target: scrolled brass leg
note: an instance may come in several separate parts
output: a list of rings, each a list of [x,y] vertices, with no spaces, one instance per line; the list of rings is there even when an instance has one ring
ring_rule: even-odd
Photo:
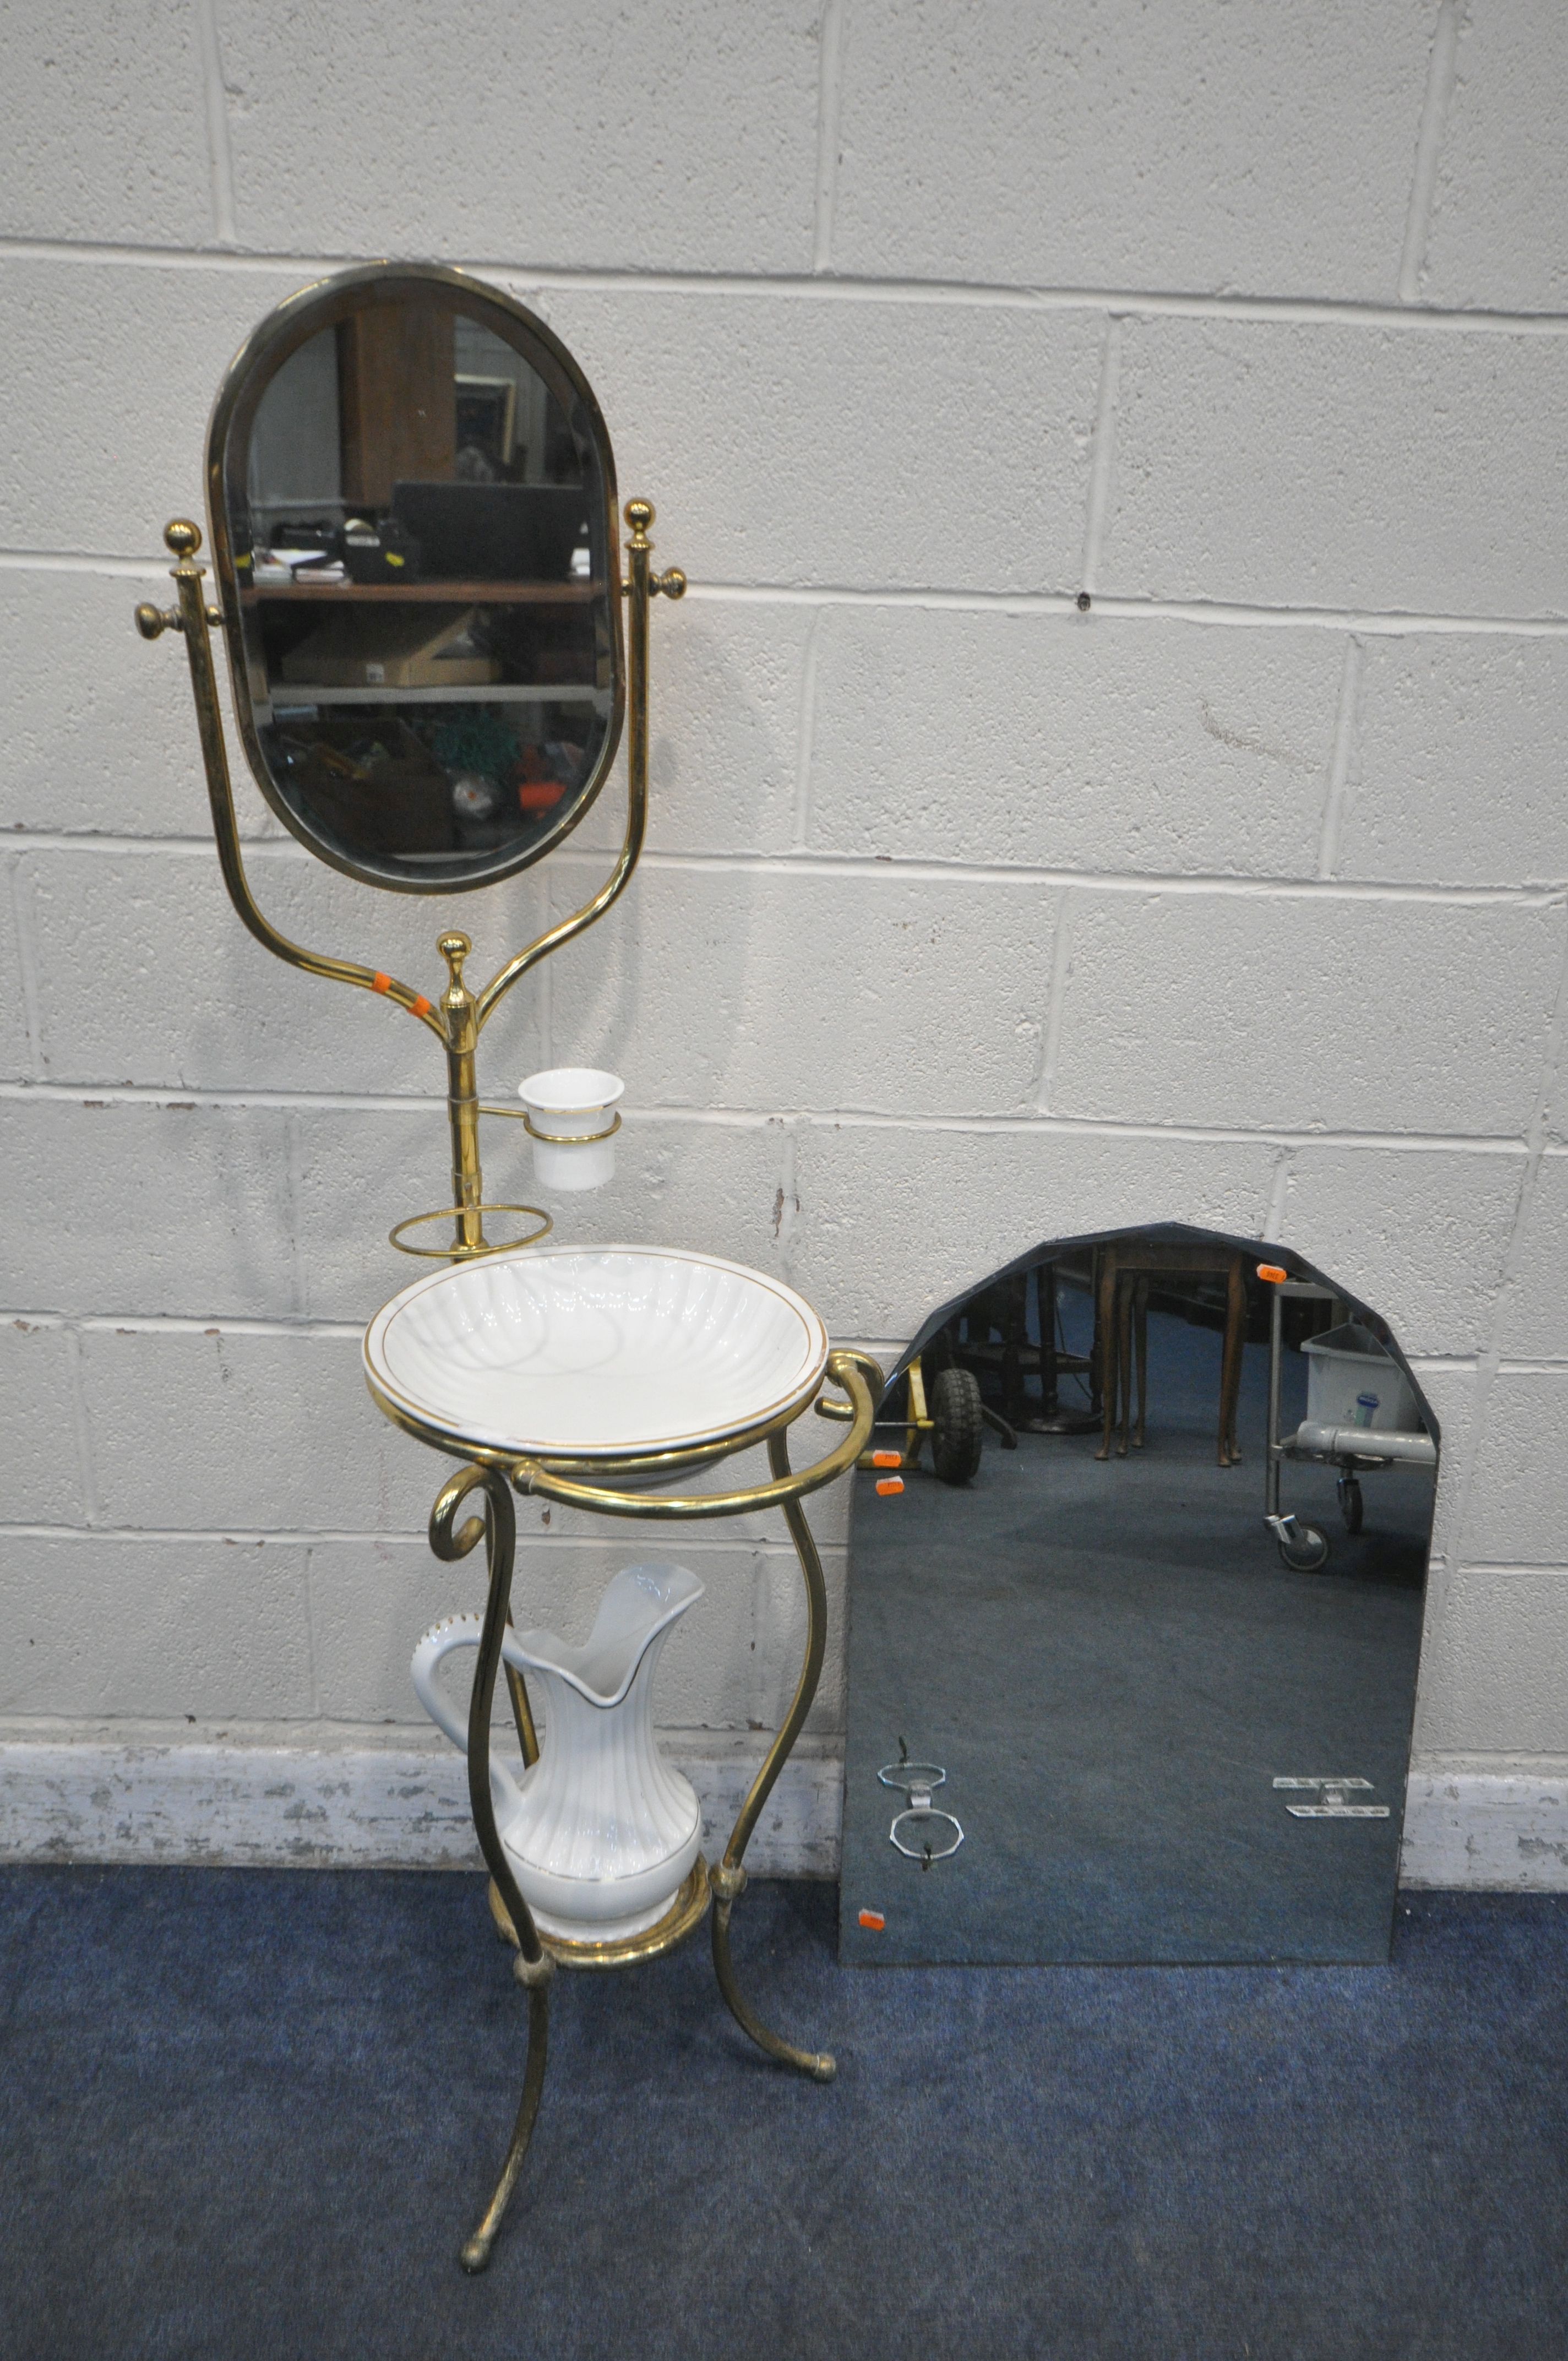
[[[509,2148],[498,2183],[478,2225],[460,2250],[459,2264],[465,2272],[474,2276],[487,2268],[497,2234],[526,2158],[542,2095],[547,2063],[549,1994],[547,1974],[529,1989],[529,2043],[523,2088]],[[547,1969],[554,1965],[546,1953],[542,1963]],[[530,1964],[519,1960],[517,1968]]]
[[[783,1507],[806,1583],[808,1621],[806,1654],[792,1706],[744,1802],[720,1862],[709,1873],[716,1904],[712,1923],[713,1960],[719,1990],[737,2024],[767,2056],[824,2082],[836,2075],[836,2060],[830,2054],[806,2051],[764,2027],[740,1993],[729,1945],[732,1907],[748,1881],[742,1860],[757,1820],[806,1720],[819,1681],[826,1644],[827,1598],[820,1560],[800,1500],[787,1501]],[[768,1439],[770,1465],[775,1477],[790,1473],[786,1435],[781,1431]]]
[[[482,1855],[510,1914],[521,1947],[513,1972],[529,1992],[529,2037],[523,2090],[501,2174],[482,2219],[460,2252],[461,2267],[470,2274],[483,2269],[525,2160],[540,2103],[547,2061],[548,1988],[554,1963],[543,1944],[497,1829],[490,1777],[490,1727],[504,1632],[508,1625],[516,1538],[515,1516],[509,1480],[497,1471],[470,1465],[448,1481],[437,1497],[429,1533],[435,1554],[448,1560],[465,1555],[484,1537],[488,1563],[488,1591],[469,1705],[466,1753],[470,1806]],[[465,1499],[477,1490],[484,1494],[487,1513],[454,1531],[454,1520]]]

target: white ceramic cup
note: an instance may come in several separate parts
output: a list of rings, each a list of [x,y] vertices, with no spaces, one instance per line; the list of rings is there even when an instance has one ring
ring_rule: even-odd
[[[520,1082],[519,1091],[532,1128],[534,1176],[540,1188],[559,1192],[598,1189],[614,1177],[615,1140],[610,1135],[624,1086],[620,1079],[603,1070],[566,1068],[539,1072]]]

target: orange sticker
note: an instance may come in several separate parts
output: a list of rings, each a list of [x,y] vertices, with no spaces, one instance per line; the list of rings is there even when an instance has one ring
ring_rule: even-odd
[[[391,981],[389,975],[378,972],[372,978],[371,989],[376,993],[384,994],[389,991]]]
[[[419,994],[411,1004],[410,1013],[415,1016],[422,1018],[432,1012],[432,1003],[424,996]]]
[[[899,1452],[883,1450],[872,1453],[872,1463],[874,1467],[883,1468],[896,1468],[902,1466],[902,1455]]]
[[[878,1480],[875,1488],[878,1494],[883,1497],[901,1495],[905,1488],[901,1477],[889,1477]]]
[[[1257,1268],[1257,1276],[1260,1280],[1272,1283],[1281,1284],[1286,1282],[1288,1275],[1285,1268],[1274,1265],[1260,1264]]]
[[[861,1909],[859,1914],[859,1923],[861,1927],[872,1931],[883,1931],[885,1927],[885,1918],[882,1912],[870,1909]]]

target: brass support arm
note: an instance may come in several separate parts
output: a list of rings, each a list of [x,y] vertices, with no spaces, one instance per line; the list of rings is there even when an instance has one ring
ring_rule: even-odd
[[[738,1491],[713,1495],[629,1494],[558,1476],[546,1465],[528,1458],[518,1461],[511,1473],[516,1489],[604,1514],[663,1520],[712,1518],[785,1506],[829,1484],[852,1466],[872,1434],[877,1398],[883,1383],[881,1368],[867,1356],[846,1349],[829,1353],[826,1376],[850,1396],[853,1422],[844,1441],[828,1456],[806,1469],[775,1476],[772,1482]]]
[[[590,900],[505,964],[477,995],[477,1026],[481,1029],[505,994],[530,970],[600,917],[620,895],[635,867],[643,843],[647,808],[649,633],[649,601],[656,593],[678,599],[686,590],[685,576],[674,567],[659,577],[650,574],[652,545],[646,532],[655,514],[650,502],[636,500],[627,502],[624,514],[632,534],[628,545],[629,578],[622,588],[630,602],[628,619],[627,826],[624,840],[609,877]]]
[[[185,639],[215,837],[224,882],[239,917],[255,938],[276,957],[310,973],[371,990],[390,999],[421,1019],[444,1042],[444,1026],[431,1000],[394,978],[355,962],[310,952],[280,933],[260,912],[251,892],[243,863],[208,627],[222,619],[220,610],[206,604],[203,589],[204,568],[193,562],[203,541],[199,528],[189,520],[176,519],[165,528],[165,544],[179,561],[171,570],[180,603],[174,611],[142,604],[136,610],[137,627],[150,641],[168,629],[179,630]]]

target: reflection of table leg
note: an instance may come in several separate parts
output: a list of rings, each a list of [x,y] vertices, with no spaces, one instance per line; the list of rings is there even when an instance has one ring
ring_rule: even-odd
[[[1241,1256],[1232,1258],[1227,1274],[1227,1305],[1223,1354],[1220,1426],[1218,1441],[1218,1464],[1222,1466],[1239,1464],[1241,1457],[1236,1433],[1237,1416],[1247,1312],[1245,1283]]]
[[[1119,1375],[1117,1321],[1118,1266],[1113,1245],[1101,1250],[1097,1300],[1096,1343],[1099,1358],[1098,1380],[1102,1399],[1103,1426],[1101,1446],[1094,1455],[1098,1460],[1109,1460],[1116,1418]]]
[[[769,2057],[825,2081],[834,2077],[837,2063],[830,2054],[806,2052],[764,2027],[740,1992],[730,1949],[731,1908],[747,1883],[743,1857],[755,1824],[805,1722],[818,1684],[825,1652],[827,1600],[820,1559],[798,1498],[783,1506],[806,1582],[808,1620],[806,1655],[792,1706],[740,1810],[720,1863],[709,1872],[715,1899],[711,1933],[715,1971],[723,1998],[744,2032]],[[768,1438],[770,1466],[775,1477],[790,1473],[786,1436],[782,1431]]]
[[[547,2062],[548,1987],[555,1962],[544,1949],[496,1827],[489,1761],[491,1716],[510,1605],[516,1533],[515,1511],[505,1475],[470,1465],[448,1481],[437,1498],[430,1526],[431,1545],[438,1556],[450,1561],[467,1554],[483,1537],[487,1546],[488,1593],[469,1705],[466,1750],[470,1806],[483,1857],[507,1908],[521,1945],[512,1971],[529,1993],[528,2049],[522,2093],[502,2170],[480,2223],[461,2250],[462,2268],[472,2274],[483,2269],[525,2160],[538,2111]],[[477,1489],[484,1495],[486,1512],[454,1530],[454,1519],[464,1499]],[[521,1706],[515,1692],[512,1701],[521,1727],[526,1716],[526,1692]]]

